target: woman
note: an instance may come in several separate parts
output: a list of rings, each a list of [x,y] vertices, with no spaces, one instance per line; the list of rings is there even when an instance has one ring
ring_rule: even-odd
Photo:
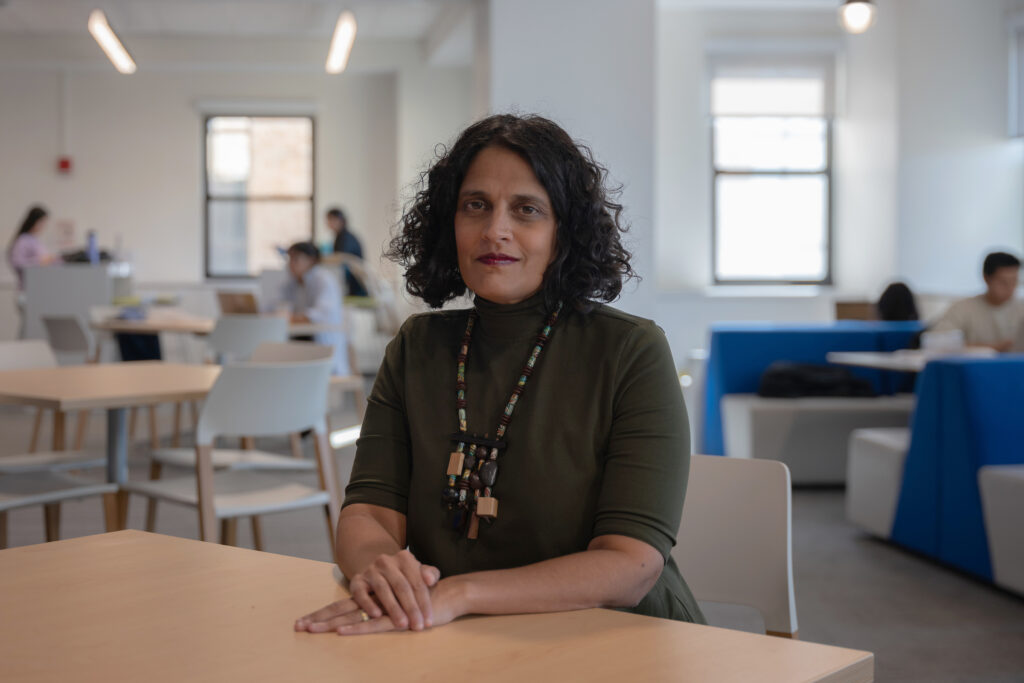
[[[311,340],[321,344],[333,346],[335,350],[333,374],[345,376],[350,373],[346,341],[341,329],[343,319],[342,300],[338,278],[319,265],[320,252],[312,242],[297,242],[288,249],[288,269],[291,276],[282,288],[281,300],[267,309],[272,310],[282,304],[286,304],[291,312],[290,318],[292,323],[312,323],[338,328],[323,330],[312,336]]]
[[[601,606],[690,621],[704,620],[669,553],[678,527],[688,473],[689,436],[686,415],[668,344],[661,330],[652,323],[594,302],[615,300],[631,271],[629,254],[621,245],[620,205],[613,202],[604,188],[605,171],[557,125],[543,118],[500,115],[472,124],[426,174],[426,184],[404,217],[389,255],[406,266],[407,289],[434,307],[472,290],[475,308],[410,317],[389,346],[369,403],[337,533],[337,563],[350,581],[351,599],[335,602],[296,621],[296,630],[353,634],[438,626],[462,615],[560,611]]]
[[[37,205],[31,207],[11,241],[7,250],[8,263],[17,276],[19,290],[24,289],[24,269],[32,266],[47,265],[55,261],[56,257],[49,252],[40,240],[40,235],[46,226],[48,214],[44,208]]]

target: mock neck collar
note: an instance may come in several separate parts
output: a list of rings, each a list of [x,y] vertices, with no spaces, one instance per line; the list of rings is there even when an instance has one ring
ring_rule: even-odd
[[[474,306],[478,314],[480,331],[484,336],[514,339],[536,336],[540,332],[549,312],[546,306],[543,290],[516,304],[496,304],[477,295],[474,299]]]

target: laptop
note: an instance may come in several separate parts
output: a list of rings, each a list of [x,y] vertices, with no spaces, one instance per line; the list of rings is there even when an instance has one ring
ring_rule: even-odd
[[[236,315],[259,314],[259,307],[255,295],[251,292],[218,291],[217,296],[221,314],[226,315]]]

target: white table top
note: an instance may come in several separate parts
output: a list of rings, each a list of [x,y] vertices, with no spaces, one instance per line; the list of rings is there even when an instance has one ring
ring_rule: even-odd
[[[826,357],[829,362],[835,364],[862,367],[901,372],[921,372],[929,361],[944,358],[960,357],[981,358],[995,357],[998,353],[992,349],[980,348],[969,348],[953,353],[905,349],[892,352],[829,352]]]

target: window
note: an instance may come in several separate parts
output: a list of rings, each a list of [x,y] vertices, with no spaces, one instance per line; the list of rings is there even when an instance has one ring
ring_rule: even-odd
[[[207,277],[250,277],[267,268],[278,269],[283,265],[279,249],[297,241],[313,239],[314,230],[313,200],[314,128],[312,117],[228,116],[211,116],[205,120],[205,214],[206,218],[205,257]]]
[[[713,180],[713,271],[715,284],[827,284],[831,282],[831,82],[828,65],[810,60],[805,63],[754,64],[720,60],[713,63],[710,90]]]

